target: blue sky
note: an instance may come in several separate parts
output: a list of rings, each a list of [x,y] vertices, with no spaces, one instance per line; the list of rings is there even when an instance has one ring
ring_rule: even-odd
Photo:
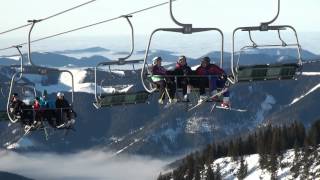
[[[230,32],[237,27],[241,26],[258,25],[263,21],[269,21],[274,17],[277,10],[277,0],[177,0],[174,4],[174,13],[177,19],[183,23],[192,23],[194,27],[219,27],[225,34],[225,50],[230,51],[231,36]],[[167,1],[163,0],[98,0],[88,5],[36,25],[32,35],[33,39],[47,36],[79,27],[115,17],[144,8]],[[99,46],[115,50],[127,50],[130,44],[128,38],[130,31],[128,24],[123,18],[117,20],[89,28],[36,43],[33,46],[33,50],[38,51],[58,50],[67,49],[83,48],[95,46]],[[320,19],[316,14],[320,6],[320,0],[281,0],[281,9],[280,16],[274,24],[286,24],[294,26],[297,30],[301,40],[302,47],[317,53],[320,52],[319,44],[320,24]],[[2,0],[0,8],[0,32],[21,25],[26,24],[28,19],[36,19],[43,18],[83,3],[90,0],[30,0],[26,1],[16,0]],[[151,32],[155,29],[161,27],[177,27],[171,20],[169,14],[169,6],[166,5],[161,7],[137,14],[131,19],[135,30],[136,40],[136,50],[141,50],[145,49],[146,42]],[[27,41],[28,28],[9,33],[0,36],[1,48],[18,44]],[[163,37],[164,44],[155,48],[166,49],[172,49],[172,47],[182,47],[181,44],[176,35],[177,41],[168,41],[174,45],[170,48]],[[8,51],[2,51],[0,54],[11,54],[16,53],[15,48]],[[212,49],[211,44],[213,42],[206,37],[205,41],[208,45],[208,51]],[[179,37],[189,43],[192,39],[188,40],[189,36]],[[289,34],[281,34],[285,37],[291,35]],[[161,40],[163,36],[155,37]],[[25,45],[22,52],[26,51]],[[217,51],[219,47],[213,47]],[[195,45],[191,47],[197,47],[200,45]],[[262,38],[269,38],[262,35]],[[212,40],[219,41],[219,38]],[[93,36],[99,37],[94,39]],[[202,45],[202,41],[198,43]]]
[[[198,27],[205,26],[221,28],[225,32],[230,32],[238,26],[251,25],[257,25],[262,21],[270,20],[275,15],[277,0],[213,0],[178,0],[174,5],[175,14],[178,20],[187,23],[192,23]],[[165,1],[161,0],[97,0],[97,1],[84,7],[42,23],[35,28],[34,36],[41,36],[48,35],[63,31],[102,20],[114,17]],[[0,31],[24,24],[29,19],[33,19],[42,18],[77,5],[89,1],[87,0],[30,0],[26,1],[16,0],[2,0],[0,8],[1,15],[0,20],[1,24]],[[290,24],[296,27],[299,32],[320,31],[320,19],[315,15],[320,6],[320,0],[281,0],[282,9],[276,24]],[[175,26],[170,19],[167,6],[162,7],[138,14],[132,20],[137,34],[149,34],[154,29],[158,27],[170,27]],[[66,36],[96,36],[112,34],[128,34],[128,26],[124,20],[117,20],[115,21],[84,30],[72,33]],[[28,33],[25,29],[1,36],[12,37],[24,37]]]

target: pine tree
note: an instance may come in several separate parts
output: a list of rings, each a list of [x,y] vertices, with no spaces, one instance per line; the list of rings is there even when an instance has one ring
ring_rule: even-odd
[[[221,174],[220,170],[221,172],[220,166],[218,163],[217,166],[215,173],[215,180],[222,180]]]
[[[308,140],[310,145],[315,147],[316,146],[320,143],[320,121],[316,121],[318,122],[313,123],[308,134]]]
[[[245,161],[243,156],[241,156],[240,159],[240,166],[237,172],[237,178],[240,180],[244,179],[247,175],[248,166],[246,162]]]
[[[302,179],[308,179],[309,175],[309,172],[311,164],[309,156],[310,156],[310,149],[308,147],[304,147],[303,149],[302,156],[302,164],[303,166]]]
[[[262,170],[265,169],[267,169],[268,165],[268,158],[267,154],[263,153],[259,153],[259,165]]]
[[[215,180],[213,171],[210,165],[208,165],[208,167],[206,175],[206,180]]]
[[[268,168],[268,169],[271,174],[271,179],[273,180],[277,179],[277,173],[279,165],[278,159],[276,154],[272,153],[270,156],[270,159],[268,165],[269,163]]]
[[[188,156],[187,157],[187,175],[186,179],[188,180],[192,180],[194,176],[195,164],[195,162],[193,154],[192,154]]]
[[[300,153],[298,147],[298,143],[296,142],[294,146],[294,158],[292,166],[290,170],[290,172],[291,172],[294,179],[296,179],[299,175],[301,163],[300,162]]]
[[[194,180],[201,180],[200,169],[200,168],[198,165],[195,170]]]

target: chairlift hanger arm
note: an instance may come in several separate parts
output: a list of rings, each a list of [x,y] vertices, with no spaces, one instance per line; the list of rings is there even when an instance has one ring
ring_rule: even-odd
[[[19,79],[21,79],[23,75],[23,55],[20,49],[21,48],[23,47],[21,45],[17,45],[12,47],[16,48],[19,53],[20,57],[20,69],[21,73]]]
[[[32,61],[31,54],[31,34],[34,27],[36,23],[41,22],[41,20],[28,20],[28,23],[32,23],[28,34],[28,55],[29,65],[34,65]]]
[[[275,20],[276,22],[276,20],[278,17],[280,13],[280,0],[276,0],[278,1],[278,2],[277,6],[278,4],[277,9],[277,13],[273,19],[269,21],[265,22],[263,22],[261,23],[261,27],[265,26],[268,27],[270,23],[271,25]]]
[[[120,62],[124,61],[132,56],[134,49],[134,29],[132,24],[129,18],[133,17],[131,16],[133,15],[122,15],[124,16],[120,16],[126,19],[130,27],[131,33],[131,48],[130,53],[126,56],[122,58],[118,58],[120,59],[118,61]]]

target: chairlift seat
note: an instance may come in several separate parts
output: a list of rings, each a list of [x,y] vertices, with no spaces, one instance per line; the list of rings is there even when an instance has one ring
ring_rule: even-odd
[[[273,64],[246,66],[240,66],[237,71],[237,78],[239,82],[253,81],[274,80],[279,80],[294,79],[295,75],[299,68],[299,65],[294,63],[289,63],[287,64]]]
[[[98,97],[98,102],[94,102],[94,105],[97,107],[107,107],[116,106],[133,104],[137,104],[146,103],[148,99],[150,94],[148,92],[144,91],[138,91],[140,92],[124,93],[108,94],[104,94]]]

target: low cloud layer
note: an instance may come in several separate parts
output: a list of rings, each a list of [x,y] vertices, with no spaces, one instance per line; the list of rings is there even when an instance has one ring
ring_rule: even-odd
[[[65,180],[70,179],[75,179],[82,180],[80,179],[101,180],[124,180],[128,179],[133,180],[149,180],[156,179],[162,169],[169,161],[152,159],[148,158],[135,156],[115,157],[110,153],[99,151],[88,151],[72,154],[67,154],[37,153],[20,154],[18,153],[7,151],[0,151],[0,171],[4,171],[18,174],[35,179]]]

